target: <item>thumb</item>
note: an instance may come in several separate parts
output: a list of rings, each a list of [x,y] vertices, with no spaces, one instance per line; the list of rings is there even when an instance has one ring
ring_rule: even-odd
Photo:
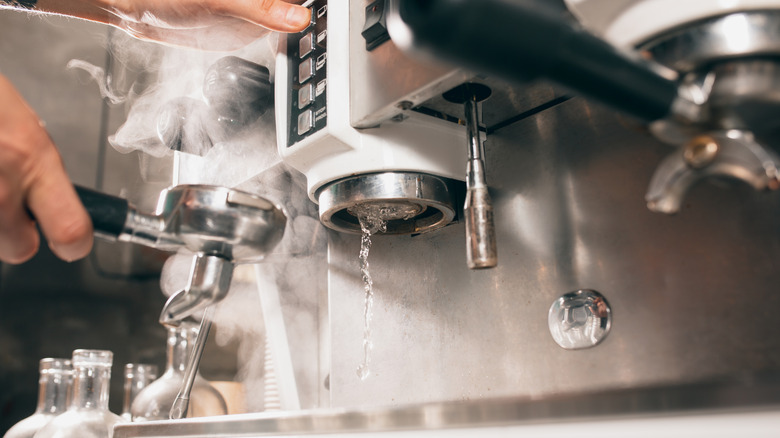
[[[305,7],[288,3],[282,0],[244,0],[242,1],[229,2],[226,7],[234,10],[227,12],[231,15],[246,20],[275,31],[288,32],[298,32],[304,29],[309,25],[311,18],[311,11]]]

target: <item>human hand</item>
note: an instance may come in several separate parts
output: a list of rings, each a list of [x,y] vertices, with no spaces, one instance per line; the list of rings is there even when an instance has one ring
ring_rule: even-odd
[[[174,45],[211,50],[233,50],[242,47],[273,30],[285,32],[295,32],[303,30],[310,22],[310,9],[294,4],[296,0],[86,0],[80,2],[56,0],[38,0],[36,10],[66,14],[113,25],[140,39],[151,40]]]
[[[49,243],[49,247],[60,258],[69,261],[84,257],[89,253],[93,239],[91,221],[80,201],[62,163],[59,153],[36,115],[6,78],[0,75],[0,261],[16,264],[28,261],[37,251],[40,239],[35,224],[36,220]]]

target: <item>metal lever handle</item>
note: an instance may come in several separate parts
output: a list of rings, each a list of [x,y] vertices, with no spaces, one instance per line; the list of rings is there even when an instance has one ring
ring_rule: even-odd
[[[466,181],[467,189],[464,210],[467,245],[467,263],[470,269],[478,269],[491,268],[497,266],[497,252],[492,201],[489,194],[486,176],[484,146],[480,137],[479,124],[479,103],[490,96],[491,90],[486,86],[476,83],[466,83],[444,93],[443,97],[450,102],[463,104],[464,108],[468,142],[468,157]]]
[[[676,83],[660,74],[651,65],[640,58],[627,55],[606,42],[564,20],[560,13],[541,1],[521,0],[391,0],[388,30],[394,42],[404,50],[419,51],[476,71],[516,81],[526,81],[539,77],[544,77],[646,121],[658,120],[688,107],[676,108],[681,104]]]
[[[464,208],[467,240],[467,262],[470,269],[478,269],[491,268],[497,266],[497,252],[492,201],[489,194],[485,172],[484,149],[478,128],[478,103],[474,100],[469,100],[464,104],[466,112],[466,122],[469,140],[469,158],[467,174],[467,190]]]
[[[118,238],[124,229],[127,219],[130,206],[127,200],[76,185],[75,189],[82,203],[86,209],[92,221],[95,233],[113,238]]]

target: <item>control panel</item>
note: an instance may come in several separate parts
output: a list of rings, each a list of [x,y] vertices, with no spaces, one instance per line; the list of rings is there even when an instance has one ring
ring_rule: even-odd
[[[291,93],[288,97],[289,124],[288,131],[288,148],[310,135],[325,127],[327,123],[327,109],[326,105],[327,89],[327,23],[328,7],[327,0],[315,0],[308,5],[312,10],[312,23],[307,29],[300,33],[287,35],[287,57],[289,64],[287,90]]]

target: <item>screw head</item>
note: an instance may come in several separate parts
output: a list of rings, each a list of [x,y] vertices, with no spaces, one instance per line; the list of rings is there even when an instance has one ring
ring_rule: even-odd
[[[605,298],[596,291],[583,289],[564,294],[552,303],[548,313],[548,325],[552,336],[556,343],[563,348],[571,350],[589,348],[598,344],[606,337],[611,328],[611,309]]]
[[[398,102],[396,106],[400,109],[404,111],[406,111],[412,109],[414,105],[411,101],[404,100],[399,102]]]
[[[715,139],[706,135],[702,135],[693,139],[684,146],[683,157],[688,166],[695,169],[700,169],[705,167],[713,162],[719,153],[719,145]]]

